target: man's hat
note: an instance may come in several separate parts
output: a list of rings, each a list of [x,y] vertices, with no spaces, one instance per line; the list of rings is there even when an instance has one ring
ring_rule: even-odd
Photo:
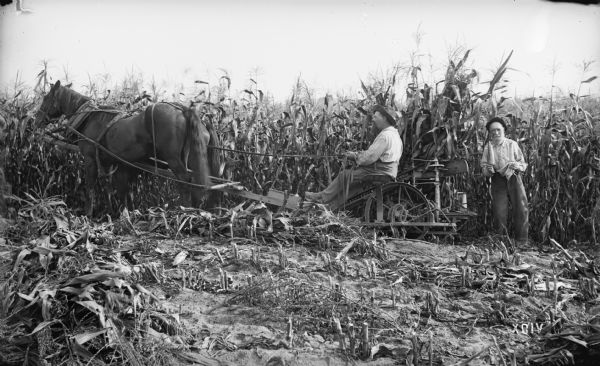
[[[395,126],[396,124],[396,120],[393,116],[384,106],[380,105],[375,105],[372,109],[372,113],[379,112],[386,120],[390,125]]]
[[[492,117],[494,118],[490,119],[486,125],[486,128],[489,132],[489,128],[491,124],[495,122],[499,123],[503,126],[505,133],[507,130],[507,125],[503,118],[499,117]]]

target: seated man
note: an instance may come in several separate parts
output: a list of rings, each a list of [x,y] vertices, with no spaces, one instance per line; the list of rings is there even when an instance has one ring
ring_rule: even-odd
[[[368,150],[360,152],[346,152],[345,157],[356,161],[356,168],[343,170],[331,183],[327,188],[319,192],[306,192],[305,198],[309,201],[327,204],[335,207],[340,205],[348,198],[358,193],[362,190],[368,175],[383,174],[395,179],[397,174],[398,164],[404,147],[398,131],[395,127],[396,122],[383,106],[378,105],[373,108],[373,114],[372,118],[376,128],[380,131]]]

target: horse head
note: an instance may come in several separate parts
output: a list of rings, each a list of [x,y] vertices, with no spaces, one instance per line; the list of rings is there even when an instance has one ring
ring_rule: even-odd
[[[48,122],[48,120],[54,118],[58,117],[64,113],[60,105],[59,101],[59,97],[61,86],[60,80],[53,84],[50,90],[43,98],[41,106],[39,108],[35,118],[35,126],[39,125],[43,122]]]

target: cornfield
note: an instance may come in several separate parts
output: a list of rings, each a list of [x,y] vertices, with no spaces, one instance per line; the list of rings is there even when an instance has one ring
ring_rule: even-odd
[[[326,350],[352,362],[389,357],[394,364],[466,364],[479,357],[486,364],[572,364],[595,361],[599,355],[598,259],[584,254],[585,244],[596,250],[600,213],[600,99],[572,94],[567,98],[508,99],[501,96],[510,55],[501,62],[484,93],[473,92],[478,71],[467,68],[468,51],[448,63],[444,80],[428,84],[417,63],[362,82],[360,97],[316,96],[299,79],[288,102],[274,103],[254,80],[239,98],[232,98],[227,74],[214,87],[196,80],[199,91],[186,98],[217,131],[223,164],[211,174],[239,183],[258,194],[273,188],[299,195],[325,187],[345,165],[342,152],[366,148],[374,137],[367,111],[377,103],[395,111],[404,145],[400,174],[405,179],[413,169],[434,158],[444,161],[464,158],[471,168],[467,174],[445,178],[442,185],[445,207],[459,191],[468,192],[470,209],[478,213],[464,239],[465,247],[386,237],[362,227],[358,218],[315,208],[286,212],[229,196],[215,212],[176,206],[180,198],[172,182],[141,172],[134,188],[136,210],[115,212],[116,205],[109,177],[96,184],[100,219],[81,216],[85,200],[82,157],[76,150],[49,137],[32,119],[47,85],[47,70],[40,72],[38,85],[32,91],[17,84],[11,95],[2,96],[0,150],[6,183],[0,173],[0,187],[9,203],[4,209],[16,223],[5,230],[0,242],[0,363],[15,364],[227,364],[221,358],[263,353],[260,364],[284,364],[282,356],[272,353],[291,349],[301,361],[312,356],[306,349]],[[484,236],[491,226],[489,184],[480,174],[479,159],[486,137],[485,122],[492,116],[502,115],[511,126],[508,136],[521,144],[529,166],[524,179],[529,198],[531,235],[548,252],[510,252],[504,237]],[[148,94],[141,79],[129,78],[109,90],[104,81],[90,81],[83,93],[100,103],[132,112],[168,97],[151,86]],[[401,96],[394,94],[401,79],[408,79],[408,87]],[[472,341],[489,344],[481,349],[470,348]]]
[[[470,174],[448,179],[443,186],[447,200],[458,190],[468,192],[470,199],[469,207],[478,213],[474,234],[484,234],[491,224],[488,182],[480,174],[479,159],[486,136],[485,121],[493,115],[504,116],[510,126],[507,136],[520,142],[529,166],[524,180],[529,197],[532,240],[545,243],[549,237],[567,241],[571,240],[596,242],[600,213],[600,190],[598,174],[600,168],[599,133],[600,104],[597,98],[571,94],[569,98],[555,99],[538,98],[518,99],[497,97],[506,86],[505,75],[510,55],[503,61],[490,82],[487,93],[473,93],[472,84],[479,76],[477,71],[466,68],[469,51],[448,63],[445,79],[429,86],[418,65],[394,69],[387,75],[361,83],[361,98],[352,99],[327,95],[317,98],[300,79],[286,104],[276,104],[252,81],[253,87],[244,90],[240,99],[230,98],[230,78],[224,74],[218,86],[208,87],[204,81],[196,81],[197,85],[205,87],[195,97],[187,99],[215,126],[222,148],[223,163],[216,175],[239,182],[253,192],[264,193],[273,188],[301,194],[305,191],[323,189],[346,163],[338,157],[345,151],[366,148],[373,137],[366,111],[376,103],[396,111],[404,147],[400,175],[426,159],[465,159],[471,167]],[[15,85],[15,95],[2,98],[3,137],[5,174],[14,194],[21,198],[26,192],[37,197],[59,196],[71,207],[83,207],[84,194],[81,156],[76,152],[48,142],[40,128],[32,125],[32,118],[46,85],[47,71],[41,70],[39,87],[33,91]],[[143,89],[143,81],[130,78],[111,91],[99,89],[107,83],[90,81],[84,94],[94,96],[99,103],[131,111],[138,110],[149,103],[164,99],[165,95],[150,95]],[[133,194],[139,208],[177,203],[177,194],[173,184],[141,172]],[[115,210],[110,181],[96,185],[103,212],[109,213]],[[393,93],[401,77],[409,80],[406,94],[401,98]],[[582,81],[582,85],[595,81],[593,77]]]

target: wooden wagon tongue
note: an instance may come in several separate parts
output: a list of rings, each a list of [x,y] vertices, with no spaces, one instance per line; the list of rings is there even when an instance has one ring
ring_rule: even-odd
[[[295,194],[288,194],[287,192],[273,189],[270,189],[266,195],[262,195],[244,190],[240,190],[236,187],[225,187],[227,188],[217,190],[231,193],[241,197],[256,201],[262,202],[289,209],[299,209],[302,200],[300,196]],[[216,189],[214,186],[210,189]]]

